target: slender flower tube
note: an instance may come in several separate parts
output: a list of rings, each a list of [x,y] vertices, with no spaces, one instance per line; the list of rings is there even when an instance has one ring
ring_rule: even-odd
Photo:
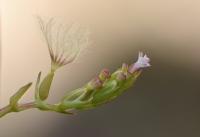
[[[73,24],[69,26],[61,24],[60,24],[53,19],[54,18],[47,20],[49,21],[45,21],[40,17],[38,17],[39,22],[41,30],[43,34],[46,41],[51,59],[52,70],[54,71],[58,68],[65,65],[70,63],[74,61],[79,54],[82,49],[87,45],[88,45],[88,35],[89,35],[88,31],[87,31],[76,24]]]

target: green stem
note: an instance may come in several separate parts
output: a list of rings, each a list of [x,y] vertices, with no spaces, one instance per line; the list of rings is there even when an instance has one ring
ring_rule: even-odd
[[[7,106],[1,109],[0,110],[0,117],[2,117],[7,114],[11,112],[11,107],[9,106]]]
[[[14,109],[9,105],[8,105],[5,107],[0,109],[0,118],[8,114],[9,113],[13,112],[18,112],[34,108],[37,108],[41,110],[48,111],[53,111],[66,114],[73,114],[73,113],[65,111],[60,109],[59,104],[46,104],[45,102],[45,105],[43,109],[40,108],[36,103],[37,102],[32,102],[28,103],[20,104],[17,106],[17,111],[16,110],[12,110]]]
[[[37,107],[35,106],[35,102],[29,102],[31,103],[19,104],[17,108],[18,113],[19,111],[23,111],[29,109]],[[0,117],[2,117],[9,113],[14,112],[16,111],[13,111],[12,107],[9,105],[8,105],[5,107],[0,109]]]

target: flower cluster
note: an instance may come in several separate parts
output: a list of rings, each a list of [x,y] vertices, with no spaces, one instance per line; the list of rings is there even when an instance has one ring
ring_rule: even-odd
[[[5,107],[0,110],[0,117],[1,117],[11,112],[17,112],[25,110],[32,108],[37,108],[41,110],[60,112],[58,113],[72,114],[71,110],[77,110],[90,109],[106,103],[113,100],[124,92],[133,85],[143,69],[151,66],[150,61],[146,54],[139,52],[138,60],[134,64],[130,65],[123,63],[121,67],[111,74],[108,69],[103,69],[97,76],[82,87],[69,92],[56,104],[50,104],[46,102],[47,97],[48,98],[51,85],[53,81],[54,76],[58,68],[67,64],[75,60],[78,55],[83,47],[88,44],[88,34],[79,27],[74,25],[67,27],[54,21],[54,19],[51,19],[46,22],[39,17],[38,18],[41,29],[43,33],[48,46],[49,51],[51,59],[51,71],[40,82],[41,72],[38,75],[37,81],[35,87],[35,101],[23,104],[20,104],[19,101],[26,92],[31,87],[32,83],[29,83],[19,89],[10,99],[10,103]]]
[[[140,74],[142,69],[143,69],[150,66],[150,59],[145,54],[144,56],[142,52],[140,52],[138,58],[138,60],[133,64],[129,66],[128,64],[123,63],[121,68],[120,68],[113,73],[111,75],[108,69],[103,69],[98,76],[93,79],[84,86],[83,87],[71,92],[64,97],[62,102],[61,103],[62,109],[87,109],[92,108],[110,101],[114,99],[123,93],[127,89],[133,85],[137,78]]]

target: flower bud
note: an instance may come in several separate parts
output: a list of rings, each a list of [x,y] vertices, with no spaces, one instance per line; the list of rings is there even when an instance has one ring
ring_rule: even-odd
[[[108,69],[103,69],[99,75],[99,79],[102,81],[104,81],[109,78],[110,78],[110,73]]]
[[[86,85],[88,86],[86,86],[88,90],[98,89],[98,88],[102,87],[103,82],[101,81],[99,77],[97,77],[93,79]]]
[[[126,73],[128,70],[128,64],[124,63],[123,62],[122,67],[121,69],[123,70],[121,71]]]
[[[126,80],[126,76],[123,72],[119,72],[116,77],[117,80],[120,81]]]
[[[41,100],[46,100],[49,94],[50,89],[54,76],[54,72],[50,72],[43,80],[40,85],[39,88],[39,96]]]

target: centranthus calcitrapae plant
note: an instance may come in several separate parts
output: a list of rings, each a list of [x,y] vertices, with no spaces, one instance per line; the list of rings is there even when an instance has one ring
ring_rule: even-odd
[[[78,56],[82,50],[88,43],[88,32],[77,25],[72,25],[68,27],[64,25],[58,23],[53,19],[46,21],[39,17],[38,16],[38,20],[48,48],[51,60],[51,67],[49,72],[41,81],[41,72],[39,72],[36,82],[35,87],[35,98],[33,102],[25,103],[19,103],[19,101],[22,97],[28,90],[31,87],[32,83],[29,83],[19,89],[14,95],[10,97],[10,101],[8,105],[0,110],[0,117],[12,112],[18,112],[23,111],[28,109],[37,108],[44,111],[52,111],[60,113],[69,114],[73,114],[74,111],[81,110],[92,109],[111,101],[122,94],[129,88],[134,85],[135,81],[139,76],[144,68],[150,67],[150,60],[145,53],[139,52],[138,58],[136,62],[130,65],[123,63],[121,67],[111,74],[108,69],[103,69],[97,76],[81,87],[72,91],[67,92],[61,99],[58,103],[54,104],[47,103],[46,99],[47,100],[54,76],[58,69],[74,61]]]

